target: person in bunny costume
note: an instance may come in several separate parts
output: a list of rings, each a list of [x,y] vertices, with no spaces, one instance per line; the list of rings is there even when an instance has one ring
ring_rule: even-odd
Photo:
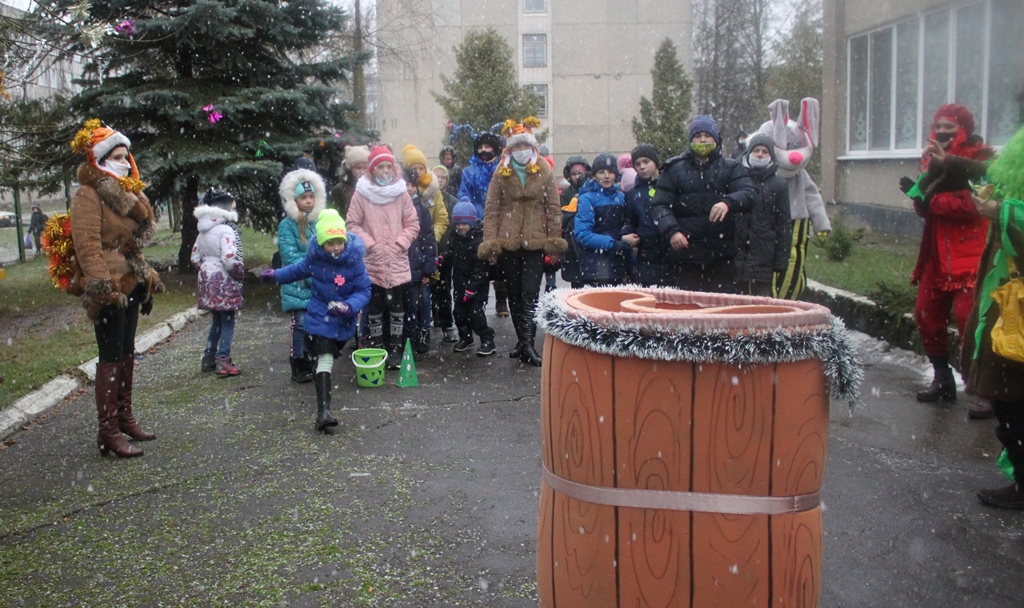
[[[778,168],[777,174],[787,181],[789,192],[791,218],[793,222],[792,245],[787,271],[775,275],[775,297],[794,300],[798,299],[806,284],[805,261],[810,227],[817,234],[822,235],[831,232],[831,227],[819,189],[806,171],[806,167],[818,142],[820,108],[818,100],[805,97],[801,102],[801,110],[795,122],[789,118],[789,101],[778,98],[769,105],[770,120],[761,125],[757,132],[771,136],[775,142],[774,154]]]

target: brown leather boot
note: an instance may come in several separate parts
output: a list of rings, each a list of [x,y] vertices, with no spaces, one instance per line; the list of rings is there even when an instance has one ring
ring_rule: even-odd
[[[993,418],[995,415],[994,409],[990,401],[979,397],[970,407],[968,411],[968,415],[970,419],[980,420]]]
[[[122,362],[110,363],[97,363],[95,386],[95,397],[98,415],[99,428],[97,440],[97,445],[103,457],[112,452],[121,458],[142,456],[144,451],[130,444],[124,437],[118,427],[118,396],[122,366]]]
[[[921,402],[936,402],[940,400],[948,402],[956,401],[956,383],[953,371],[950,367],[946,356],[929,356],[934,372],[934,378],[928,389],[920,391],[916,394],[916,399]]]
[[[495,303],[496,315],[499,317],[510,317],[507,286],[505,281],[494,281]]]
[[[129,355],[121,364],[120,386],[117,398],[117,405],[118,425],[121,432],[126,434],[136,441],[148,441],[156,439],[155,434],[142,428],[138,422],[134,419],[132,411],[132,399],[134,364],[134,355]]]

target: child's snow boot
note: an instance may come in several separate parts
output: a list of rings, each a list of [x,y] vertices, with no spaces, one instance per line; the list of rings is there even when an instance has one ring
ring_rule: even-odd
[[[480,346],[476,352],[476,356],[489,356],[494,354],[496,349],[493,337],[482,337]]]
[[[414,347],[415,352],[421,354],[425,354],[429,352],[430,348],[430,329],[422,329],[418,331]]]
[[[291,378],[293,382],[302,383],[307,383],[312,381],[313,375],[311,367],[308,359],[292,357],[289,359],[291,368]]]
[[[956,381],[952,370],[949,365],[948,355],[929,357],[934,370],[934,378],[929,388],[917,393],[916,399],[921,402],[936,402],[940,400],[949,402],[956,401]]]
[[[464,352],[470,348],[474,343],[473,335],[468,327],[459,327],[458,330],[460,337],[458,341],[453,348],[453,352]]]
[[[214,355],[208,355],[204,354],[201,361],[201,372],[211,372],[216,371],[216,360]]]
[[[338,426],[338,421],[332,414],[330,410],[331,398],[331,374],[327,372],[318,372],[315,376],[315,385],[317,397],[317,414],[315,427],[317,431],[327,434],[333,434]]]

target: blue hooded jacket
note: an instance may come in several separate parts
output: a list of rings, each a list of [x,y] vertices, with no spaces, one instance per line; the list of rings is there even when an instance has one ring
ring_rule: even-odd
[[[312,297],[308,305],[304,323],[306,333],[341,341],[348,340],[356,335],[356,314],[369,303],[371,283],[364,264],[365,247],[359,236],[349,232],[345,250],[335,259],[318,244],[315,236],[309,241],[305,258],[298,262],[284,267],[275,272],[275,281],[279,284],[291,283],[303,279],[311,278]],[[331,316],[328,312],[328,304],[333,301],[346,302],[351,308],[351,315],[344,317]]]
[[[598,281],[623,280],[627,274],[628,262],[625,253],[615,252],[615,245],[620,239],[624,222],[625,198],[616,184],[605,190],[595,180],[591,178],[580,189],[575,220],[574,238],[578,246],[581,281]]]

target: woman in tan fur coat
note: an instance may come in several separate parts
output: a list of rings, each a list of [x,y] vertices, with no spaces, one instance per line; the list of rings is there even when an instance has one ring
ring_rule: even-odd
[[[113,452],[119,457],[141,456],[144,451],[127,442],[122,433],[137,441],[153,440],[156,436],[139,425],[132,413],[132,385],[135,354],[134,346],[139,314],[150,314],[153,293],[163,292],[163,285],[144,259],[142,251],[155,232],[153,213],[148,201],[141,191],[146,185],[138,179],[138,171],[130,152],[130,141],[121,133],[99,125],[99,121],[91,119],[76,137],[71,147],[86,154],[87,160],[78,169],[79,186],[71,202],[71,231],[79,270],[68,291],[81,297],[88,316],[94,323],[99,355],[95,383],[95,394],[99,423],[97,445],[102,455]]]
[[[505,125],[506,147],[489,187],[484,210],[483,237],[477,255],[483,259],[497,260],[507,286],[509,305],[519,343],[509,356],[538,367],[543,363],[535,348],[536,325],[533,317],[544,272],[545,254],[560,256],[568,247],[561,235],[561,208],[556,181],[547,162],[540,158],[536,139],[530,130],[541,123],[530,116],[521,125],[508,120]]]

